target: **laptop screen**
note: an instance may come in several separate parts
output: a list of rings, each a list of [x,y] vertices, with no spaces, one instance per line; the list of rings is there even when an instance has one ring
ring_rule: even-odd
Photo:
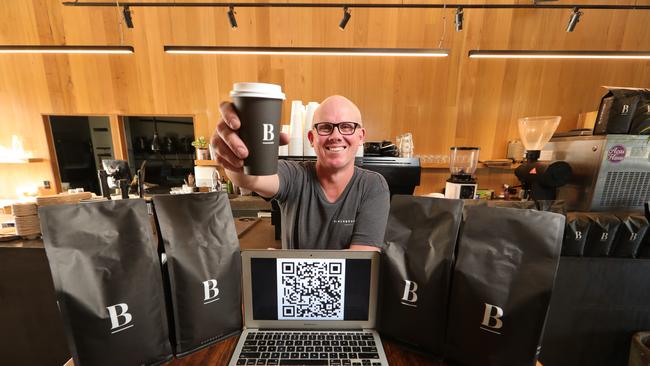
[[[376,285],[377,255],[340,251],[294,251],[244,251],[245,288],[246,306],[246,317],[253,322],[270,326],[278,321],[289,323],[319,324],[335,322],[353,322],[357,324],[365,324],[374,323],[374,308],[376,304]]]
[[[369,321],[372,261],[368,258],[304,258],[286,257],[275,258],[250,258],[250,265],[252,308],[252,319],[258,321],[276,320],[321,321]]]

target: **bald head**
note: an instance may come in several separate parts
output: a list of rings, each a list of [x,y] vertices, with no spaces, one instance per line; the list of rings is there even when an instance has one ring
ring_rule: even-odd
[[[339,95],[333,95],[323,100],[314,113],[314,117],[312,123],[325,122],[332,122],[336,123],[343,122],[354,122],[362,124],[361,113],[358,107],[351,100]]]

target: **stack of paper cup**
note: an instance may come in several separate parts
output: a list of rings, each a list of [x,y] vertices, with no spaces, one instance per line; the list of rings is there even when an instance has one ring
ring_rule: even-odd
[[[320,104],[316,102],[309,102],[306,107],[305,117],[304,124],[303,149],[303,156],[316,156],[315,152],[307,136],[312,127],[314,113],[316,109]]]
[[[220,176],[218,171],[216,167],[212,166],[195,166],[194,168],[196,184],[197,187],[201,187],[216,188],[220,180]]]
[[[288,155],[289,150],[288,149],[288,145],[281,145],[280,147],[279,145],[278,155],[281,156],[288,156],[289,154]],[[286,133],[288,136],[290,133],[290,125],[282,125],[281,127],[281,131],[282,133]]]
[[[303,126],[304,112],[305,110],[301,100],[293,100],[292,103],[290,132],[289,151],[289,156],[303,156]]]
[[[359,146],[355,155],[357,157],[363,157],[364,155],[364,148],[363,144]]]

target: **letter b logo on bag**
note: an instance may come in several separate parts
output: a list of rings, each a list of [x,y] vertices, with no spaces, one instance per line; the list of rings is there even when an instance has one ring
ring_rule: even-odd
[[[273,124],[263,124],[263,144],[272,144],[274,140],[274,132],[273,130],[274,128]]]
[[[417,307],[416,303],[418,298],[416,292],[418,288],[417,283],[409,280],[404,280],[405,284],[404,291],[402,299],[402,304],[410,306]]]
[[[213,279],[212,279],[202,282],[204,289],[204,304],[206,304],[219,300],[218,296],[219,294],[219,290],[217,286],[217,280]]]
[[[503,327],[503,323],[501,319],[500,319],[503,315],[503,309],[497,306],[485,303],[485,307],[483,320],[481,324],[485,327],[491,328],[492,330],[481,327],[481,329],[487,330],[494,333],[502,334],[493,330],[495,329],[499,329]]]
[[[111,334],[119,332],[133,326],[133,324],[127,326],[133,319],[132,315],[128,311],[128,305],[125,303],[122,303],[111,306],[108,306],[107,308],[111,322]]]

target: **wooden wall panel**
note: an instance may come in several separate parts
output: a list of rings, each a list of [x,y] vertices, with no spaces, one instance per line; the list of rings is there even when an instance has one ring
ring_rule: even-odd
[[[360,105],[368,131],[368,140],[392,139],[403,132],[413,132],[416,154],[444,154],[453,145],[480,146],[482,159],[505,157],[506,141],[518,136],[516,118],[533,115],[562,115],[561,130],[575,127],[579,114],[596,109],[605,85],[650,86],[650,63],[646,61],[590,61],[470,60],[466,53],[472,49],[565,49],[650,50],[650,11],[608,11],[586,10],[574,33],[564,32],[571,11],[542,9],[526,10],[491,10],[465,9],[464,31],[454,32],[453,19],[454,10],[352,9],[352,18],[345,31],[338,30],[342,9],[236,9],[239,29],[230,29],[224,8],[132,8],[135,29],[126,29],[116,8],[64,7],[59,0],[25,0],[21,1],[0,1],[0,44],[121,44],[134,45],[136,54],[119,56],[83,55],[0,55],[0,145],[10,146],[12,134],[21,135],[27,148],[46,161],[25,165],[0,165],[0,197],[13,197],[17,186],[54,179],[41,116],[50,114],[155,115],[194,115],[196,134],[209,136],[219,118],[218,103],[227,98],[232,85],[237,80],[281,83],[289,99],[284,105],[283,121],[289,121],[290,99],[318,100],[332,94],[344,94]],[[450,58],[434,59],[246,56],[193,56],[164,54],[162,45],[226,45],[358,47],[437,47],[445,28],[442,46],[451,49]],[[422,192],[440,190],[445,174],[438,170],[424,173]],[[511,179],[512,175],[487,171],[482,181],[497,185]],[[527,0],[466,0],[473,3],[531,3]],[[621,4],[648,3],[644,0],[606,1]],[[591,3],[595,0],[575,0],[570,3]]]

